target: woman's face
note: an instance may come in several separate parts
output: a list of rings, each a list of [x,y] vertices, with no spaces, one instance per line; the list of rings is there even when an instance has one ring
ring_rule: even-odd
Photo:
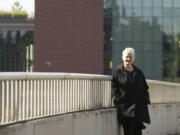
[[[123,59],[124,65],[132,65],[134,61],[134,57],[133,54],[132,54],[128,52],[129,53],[125,53],[123,56]]]

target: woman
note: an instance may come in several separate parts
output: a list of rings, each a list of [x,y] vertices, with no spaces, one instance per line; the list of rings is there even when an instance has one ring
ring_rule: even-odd
[[[117,107],[118,121],[123,127],[124,135],[142,135],[142,130],[146,127],[142,124],[145,122],[146,123],[150,123],[150,120],[148,108],[147,104],[150,104],[148,89],[149,88],[146,82],[143,72],[135,66],[133,64],[135,57],[135,50],[132,48],[125,48],[123,52],[122,51],[122,56],[123,64],[119,66],[118,67],[113,73],[112,85],[113,91],[113,98],[115,106]]]

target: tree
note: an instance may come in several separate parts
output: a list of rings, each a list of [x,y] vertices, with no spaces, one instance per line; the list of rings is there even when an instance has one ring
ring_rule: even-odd
[[[16,1],[12,7],[12,10],[15,11],[22,11],[23,8],[22,7],[18,1]]]

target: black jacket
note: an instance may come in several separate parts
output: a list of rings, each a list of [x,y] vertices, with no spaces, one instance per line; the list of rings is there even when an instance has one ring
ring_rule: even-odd
[[[149,88],[145,79],[143,72],[135,66],[133,64],[134,70],[133,77],[133,81],[131,82],[129,82],[126,74],[126,70],[124,69],[123,64],[119,66],[118,67],[113,73],[112,84],[113,91],[112,89],[112,94],[114,103],[118,110],[118,119],[120,123],[123,118],[123,111],[126,111],[127,108],[133,104],[135,104],[135,117],[137,121],[142,122],[150,123],[150,119],[149,112],[147,104],[150,104],[149,94],[148,89]]]

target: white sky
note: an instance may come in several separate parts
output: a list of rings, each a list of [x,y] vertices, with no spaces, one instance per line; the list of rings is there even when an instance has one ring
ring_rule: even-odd
[[[35,9],[35,0],[0,0],[0,10],[7,11],[11,11],[12,9],[12,7],[16,1],[19,2],[23,9],[24,10],[28,12],[28,14],[33,14]]]

